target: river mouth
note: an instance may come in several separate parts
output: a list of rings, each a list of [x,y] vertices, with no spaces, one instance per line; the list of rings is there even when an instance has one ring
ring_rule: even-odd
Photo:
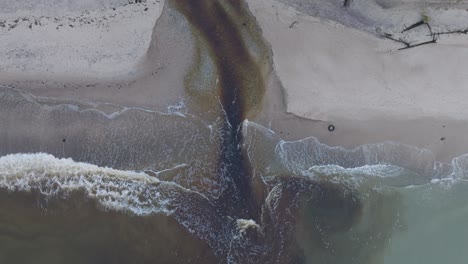
[[[163,12],[172,12],[188,23],[186,29],[194,38],[197,53],[184,82],[190,107],[186,108],[183,102],[164,111],[134,107],[113,106],[37,97],[9,87],[0,87],[0,259],[2,263],[193,263],[317,263],[349,264],[405,263],[404,254],[419,256],[425,247],[435,252],[441,244],[419,239],[433,227],[433,239],[446,236],[443,230],[448,222],[452,224],[449,232],[455,239],[451,245],[455,252],[462,245],[464,220],[468,220],[466,205],[455,202],[465,200],[467,187],[465,178],[466,156],[457,157],[452,164],[437,162],[430,151],[392,142],[365,145],[352,149],[328,146],[311,137],[296,141],[286,141],[278,133],[247,119],[257,117],[267,90],[267,75],[272,73],[271,53],[245,3],[225,0],[169,0]],[[427,253],[425,263],[437,263],[432,255]],[[414,251],[408,252],[402,245],[413,245]],[[211,74],[204,75],[206,69],[211,69]]]

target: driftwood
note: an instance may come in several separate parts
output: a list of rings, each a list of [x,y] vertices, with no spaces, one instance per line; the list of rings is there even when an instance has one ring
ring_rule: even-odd
[[[466,30],[455,30],[451,31],[439,32],[432,33],[429,35],[427,36],[436,36],[450,34],[468,34],[468,29],[464,29]]]
[[[382,36],[384,37],[391,40],[405,45],[406,46],[398,49],[399,50],[403,50],[412,48],[422,46],[422,45],[433,44],[437,43],[437,39],[434,37],[432,40],[418,43],[414,44],[411,44],[411,43],[400,38],[398,39],[393,38],[391,35],[387,34],[386,34]]]
[[[383,37],[405,45],[406,46],[398,49],[399,50],[403,50],[421,46],[424,45],[437,43],[437,37],[438,35],[433,33],[431,26],[426,22],[424,21],[425,20],[418,22],[406,28],[402,31],[402,33],[406,31],[410,30],[423,25],[426,25],[430,33],[429,36],[432,36],[432,40],[427,41],[418,43],[412,44],[408,41],[404,40],[401,38],[397,39],[392,36],[392,35],[387,33],[383,35]],[[468,29],[467,32],[468,34]]]
[[[430,33],[433,37],[433,40],[435,38],[433,34],[433,32],[431,26],[427,23],[425,23],[428,28],[428,29]]]
[[[427,25],[428,24],[424,21],[422,20],[418,22],[413,24],[408,27],[407,27],[402,31],[400,32],[403,33],[407,31],[415,28],[425,24]]]
[[[398,49],[399,50],[403,50],[416,47],[429,44],[433,44],[437,43],[437,40],[435,39],[431,39],[433,40],[428,41],[415,44],[411,45]]]
[[[393,41],[398,42],[403,44],[407,47],[411,46],[412,45],[408,42],[400,38],[398,39],[393,38],[391,34],[385,34],[382,36]]]

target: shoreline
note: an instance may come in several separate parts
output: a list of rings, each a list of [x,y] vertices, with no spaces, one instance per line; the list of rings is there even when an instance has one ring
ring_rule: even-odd
[[[331,21],[312,17],[275,1],[273,7],[264,0],[250,0],[248,5],[273,53],[274,69],[270,72],[263,104],[256,115],[248,115],[247,119],[273,130],[285,140],[297,140],[313,136],[326,145],[350,148],[365,144],[391,141],[427,149],[434,153],[436,160],[445,162],[468,152],[468,145],[463,136],[468,133],[468,109],[463,101],[468,95],[462,87],[468,78],[463,76],[464,61],[468,61],[468,45],[460,44],[468,38],[463,35],[451,35],[440,39],[440,43],[400,52],[394,52],[400,45],[389,40],[381,39],[364,31]],[[190,68],[190,62],[195,54],[193,40],[180,30],[186,25],[182,22],[174,26],[175,14],[160,16],[156,13],[154,18],[143,18],[157,21],[151,32],[149,47],[136,65],[128,69],[131,75],[114,74],[110,77],[77,77],[71,79],[58,72],[28,80],[12,73],[3,73],[1,84],[14,84],[13,87],[40,97],[49,97],[81,102],[105,102],[126,107],[139,107],[163,112],[169,106],[188,101],[188,108],[198,115],[206,115],[209,123],[217,114],[201,111],[195,105],[197,99],[190,100],[184,87],[184,79]],[[448,68],[439,62],[456,58],[456,64]],[[332,132],[328,131],[329,124],[337,128]],[[141,20],[137,17],[133,17],[135,23]],[[401,76],[394,72],[409,73]],[[409,61],[417,62],[409,65]]]
[[[468,152],[468,142],[464,139],[468,132],[468,109],[464,100],[468,95],[464,88],[464,83],[468,83],[468,79],[463,72],[464,64],[468,59],[468,45],[464,44],[468,38],[464,35],[451,35],[440,39],[439,43],[402,51],[395,51],[401,46],[393,41],[377,37],[364,31],[331,21],[311,17],[275,1],[273,6],[264,1],[250,0],[249,5],[273,51],[274,71],[279,79],[271,81],[267,94],[272,92],[280,94],[282,88],[285,95],[283,106],[281,95],[265,97],[268,110],[259,118],[253,120],[277,132],[287,140],[296,140],[311,136],[328,145],[352,148],[365,144],[391,141],[431,150],[438,161],[447,162]],[[440,61],[455,61],[450,68]],[[331,132],[327,129],[331,123],[337,129]]]

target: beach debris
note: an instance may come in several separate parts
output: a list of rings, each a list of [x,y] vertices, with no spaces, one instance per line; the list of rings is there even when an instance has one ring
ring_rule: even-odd
[[[289,25],[289,28],[293,28],[297,23],[298,25],[298,21],[295,21]]]
[[[459,29],[461,30],[446,31],[442,32],[438,32],[432,33],[426,36],[436,36],[450,34],[468,34],[468,29],[462,29],[464,30]]]
[[[395,39],[397,38],[394,38],[392,34],[386,33],[383,36],[383,37],[394,41],[397,42],[404,44],[405,46],[409,46],[411,45],[410,42],[407,41],[401,38]]]
[[[433,44],[437,43],[437,42],[436,38],[433,38],[432,40],[419,43],[413,45],[409,45],[405,47],[401,48],[397,49],[399,50],[402,50],[416,47],[429,44]]]
[[[424,41],[418,43],[412,44],[411,42],[404,39],[400,37],[401,38],[394,38],[392,34],[386,33],[383,34],[382,37],[389,39],[396,42],[401,43],[405,45],[406,46],[398,49],[399,50],[403,50],[407,49],[421,46],[429,44],[433,44],[437,43],[437,38],[438,34],[434,34],[430,25],[428,22],[429,18],[423,15],[423,19],[420,21],[413,24],[408,27],[407,27],[400,33],[403,33],[409,30],[425,25],[427,28],[429,32],[429,36],[433,37],[430,40]]]
[[[400,32],[403,33],[410,30],[426,24],[427,24],[424,20],[424,19],[407,27]]]

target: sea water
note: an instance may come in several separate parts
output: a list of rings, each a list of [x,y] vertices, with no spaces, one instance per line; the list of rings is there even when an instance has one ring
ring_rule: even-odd
[[[246,194],[257,211],[250,219],[227,208],[230,204],[219,206],[219,197],[229,186],[229,174],[220,174],[216,162],[223,125],[206,122],[185,112],[155,112],[142,109],[121,109],[109,114],[91,106],[47,101],[13,89],[3,88],[0,94],[3,103],[1,107],[0,208],[0,259],[2,263],[331,263],[464,263],[467,237],[468,208],[465,201],[468,191],[466,156],[455,158],[451,164],[437,162],[429,151],[392,142],[365,145],[352,149],[326,146],[313,137],[291,142],[282,140],[275,132],[248,120],[242,123],[243,138],[241,147],[251,172],[249,182],[251,194]]]

